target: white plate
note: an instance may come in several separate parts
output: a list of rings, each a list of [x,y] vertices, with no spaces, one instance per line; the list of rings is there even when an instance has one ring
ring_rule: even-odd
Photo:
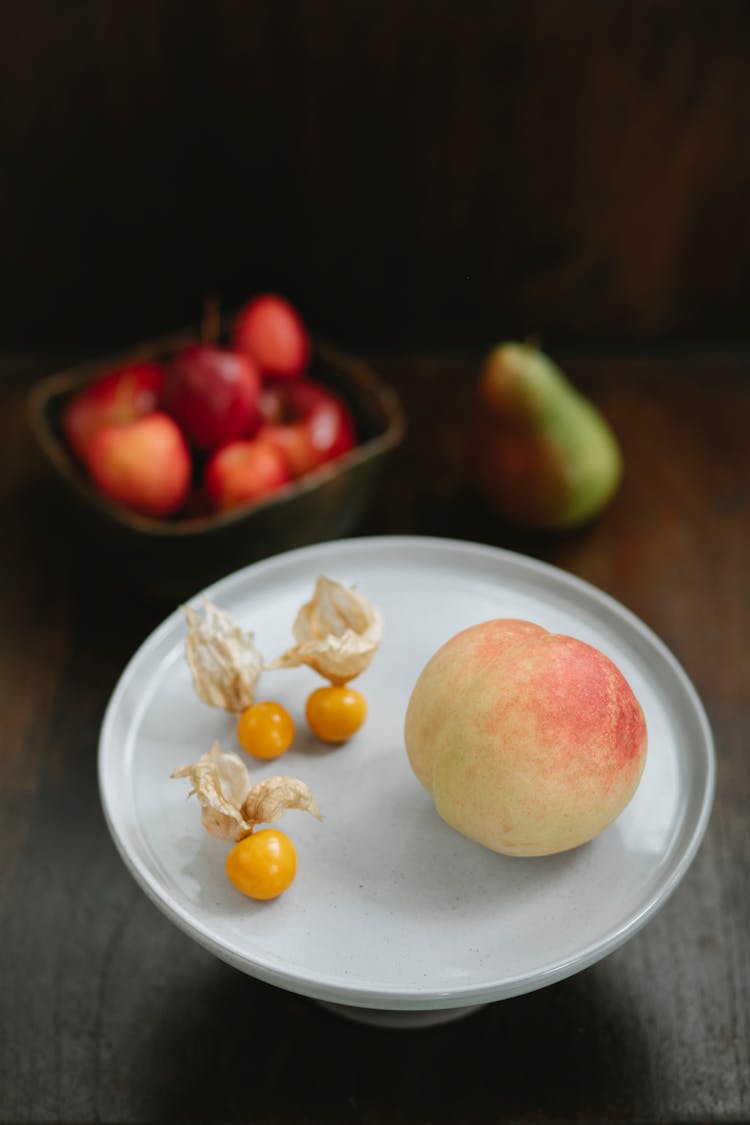
[[[235,892],[223,873],[227,846],[202,831],[196,798],[187,799],[188,782],[169,779],[173,768],[195,760],[218,738],[225,749],[236,749],[232,718],[201,703],[194,693],[184,655],[185,625],[181,612],[173,613],[139,649],[121,676],[105,716],[99,750],[100,789],[106,818],[120,854],[141,886],[171,920],[215,955],[257,978],[316,999],[352,1007],[429,1014],[484,1003],[534,990],[581,970],[618,947],[649,919],[679,883],[698,848],[710,814],[715,770],[711,733],[701,702],[683,670],[661,641],[627,610],[597,589],[553,567],[513,553],[469,543],[414,536],[346,540],[298,550],[253,565],[212,586],[208,594],[254,635],[267,659],[290,645],[292,620],[320,573],[358,588],[382,609],[386,626],[383,646],[357,684],[370,703],[364,728],[345,746],[324,749],[306,732],[304,699],[322,681],[308,668],[264,673],[258,695],[286,704],[298,724],[295,746],[277,762],[257,763],[243,754],[254,780],[283,771],[308,782],[326,818],[322,823],[303,813],[287,812],[280,826],[296,842],[298,878],[283,897],[258,904]],[[591,643],[609,655],[625,674],[645,710],[649,733],[649,758],[636,796],[614,824],[590,844],[558,856],[531,859],[503,858],[464,838],[443,823],[409,768],[401,733],[407,701],[418,673],[432,653],[459,629],[492,617],[524,617]]]

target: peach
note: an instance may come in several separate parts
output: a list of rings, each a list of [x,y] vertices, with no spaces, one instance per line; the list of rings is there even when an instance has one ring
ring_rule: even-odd
[[[405,723],[406,754],[418,779],[432,795],[439,815],[455,830],[496,852],[517,856],[537,856],[565,851],[591,840],[616,819],[635,793],[646,760],[647,734],[643,710],[618,667],[599,650],[573,637],[551,633],[533,622],[500,618],[469,627],[452,638],[435,653],[418,677],[409,701]]]

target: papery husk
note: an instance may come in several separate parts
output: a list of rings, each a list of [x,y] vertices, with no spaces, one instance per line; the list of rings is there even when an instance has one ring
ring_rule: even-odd
[[[368,667],[382,640],[383,624],[381,612],[362,594],[320,575],[317,581],[312,599],[299,609],[292,631],[297,644],[267,664],[268,669],[287,668],[307,665],[334,684],[346,683],[358,676]]]
[[[307,811],[317,819],[323,819],[307,785],[299,779],[283,776],[275,776],[263,780],[251,789],[241,806],[241,814],[251,824],[269,823],[277,819],[288,809]]]
[[[243,816],[241,809],[250,788],[249,776],[243,763],[235,755],[223,753],[218,742],[214,742],[210,751],[204,754],[196,763],[175,769],[171,776],[175,778],[188,777],[191,783],[190,795],[197,795],[202,807],[202,822],[207,832],[216,838],[237,841],[252,833],[253,824]]]
[[[197,795],[202,807],[202,823],[207,832],[215,838],[236,842],[251,834],[258,825],[276,820],[287,810],[292,809],[309,812],[320,820],[320,812],[307,785],[298,779],[282,776],[268,778],[251,787],[248,773],[243,763],[235,755],[222,752],[219,742],[214,742],[210,750],[195,763],[174,770],[171,776],[175,778],[188,778],[191,783],[190,795]]]
[[[186,644],[186,658],[191,671],[196,692],[206,704],[239,714],[254,702],[255,688],[263,666],[262,658],[254,642],[254,635],[243,631],[230,616],[206,599],[203,603],[204,617],[190,606],[183,607],[188,625],[188,634]]]

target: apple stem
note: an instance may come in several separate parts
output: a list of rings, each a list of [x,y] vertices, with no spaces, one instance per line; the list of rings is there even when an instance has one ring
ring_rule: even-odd
[[[213,295],[204,298],[201,331],[202,344],[215,346],[219,344],[221,320],[220,299]]]

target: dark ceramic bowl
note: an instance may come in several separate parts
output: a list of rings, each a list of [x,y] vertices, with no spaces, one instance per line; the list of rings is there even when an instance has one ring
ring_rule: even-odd
[[[69,514],[78,532],[87,536],[92,546],[106,554],[119,572],[141,590],[159,598],[183,599],[224,575],[247,564],[293,548],[343,536],[354,530],[369,498],[384,456],[400,442],[404,431],[404,414],[396,393],[382,383],[368,364],[320,342],[315,346],[309,374],[341,395],[353,413],[359,443],[348,453],[308,474],[263,500],[241,509],[198,517],[161,520],[140,516],[110,502],[94,487],[62,437],[60,422],[63,406],[75,392],[103,372],[135,359],[164,359],[196,335],[182,334],[147,343],[131,353],[98,361],[45,378],[31,390],[28,403],[31,426],[39,446],[69,502]]]

